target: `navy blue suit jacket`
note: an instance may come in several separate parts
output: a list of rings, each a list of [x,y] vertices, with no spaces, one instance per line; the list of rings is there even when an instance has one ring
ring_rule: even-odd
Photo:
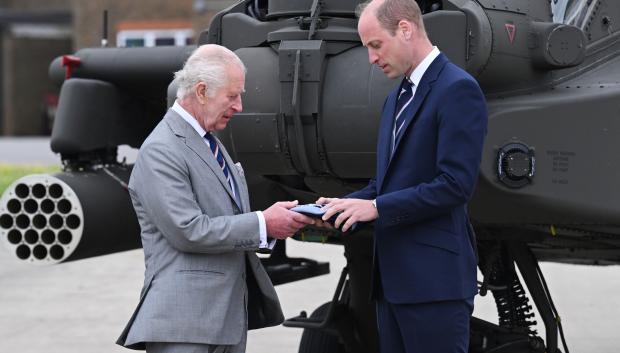
[[[377,296],[377,290],[381,289],[386,300],[393,303],[415,303],[472,298],[476,293],[476,258],[466,205],[474,190],[478,174],[487,122],[487,113],[485,99],[477,82],[467,73],[449,61],[445,55],[440,54],[432,63],[422,77],[412,102],[407,108],[405,125],[390,160],[390,147],[398,87],[386,98],[381,119],[378,140],[376,177],[363,189],[348,195],[349,198],[376,199],[379,217],[375,223],[375,238],[373,274],[373,298]]]

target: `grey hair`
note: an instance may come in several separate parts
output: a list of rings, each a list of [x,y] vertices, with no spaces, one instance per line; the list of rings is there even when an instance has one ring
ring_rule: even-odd
[[[177,86],[176,98],[181,99],[192,93],[193,88],[200,82],[204,82],[208,88],[206,93],[208,97],[213,97],[217,91],[225,85],[228,79],[227,70],[231,65],[236,65],[245,72],[247,71],[245,65],[235,53],[224,47],[220,47],[216,50],[209,51],[207,54],[201,52],[199,46],[190,56],[187,60],[182,69],[174,73],[174,81]]]
[[[398,25],[401,20],[405,20],[413,23],[421,33],[425,34],[426,33],[420,8],[415,0],[384,0],[384,2],[377,6],[375,13],[376,18],[383,28],[388,31],[391,35],[395,35]],[[357,17],[360,17],[367,7],[373,0],[368,0],[358,5],[356,12]]]

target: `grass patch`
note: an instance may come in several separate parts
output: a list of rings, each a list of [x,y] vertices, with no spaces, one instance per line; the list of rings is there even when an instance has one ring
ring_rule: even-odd
[[[0,194],[2,194],[7,187],[14,181],[22,177],[30,174],[51,173],[59,172],[62,168],[59,166],[47,166],[31,165],[33,166],[25,165],[20,165],[4,164],[0,163]]]

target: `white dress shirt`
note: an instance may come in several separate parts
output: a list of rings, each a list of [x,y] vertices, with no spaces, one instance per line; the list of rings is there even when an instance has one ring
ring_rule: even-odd
[[[409,77],[409,81],[413,83],[412,90],[412,96],[414,96],[421,79],[428,68],[435,59],[439,56],[440,52],[438,48],[434,46],[431,52],[422,60],[418,66],[414,69]]]

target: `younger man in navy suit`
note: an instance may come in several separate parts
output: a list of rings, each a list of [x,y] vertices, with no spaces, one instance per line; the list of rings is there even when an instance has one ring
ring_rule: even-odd
[[[431,44],[426,34],[419,7],[414,0],[374,0],[361,5],[358,29],[362,43],[368,50],[370,64],[377,64],[389,78],[403,77],[400,85],[387,97],[381,119],[378,139],[376,177],[364,188],[342,199],[322,198],[316,202],[330,206],[323,219],[327,219],[340,212],[334,224],[345,232],[357,221],[375,221],[375,234],[372,296],[377,302],[379,340],[382,353],[464,353],[468,351],[470,316],[473,310],[473,299],[477,291],[475,241],[465,207],[473,193],[478,174],[487,122],[487,112],[484,96],[476,81],[467,73],[453,64]]]

